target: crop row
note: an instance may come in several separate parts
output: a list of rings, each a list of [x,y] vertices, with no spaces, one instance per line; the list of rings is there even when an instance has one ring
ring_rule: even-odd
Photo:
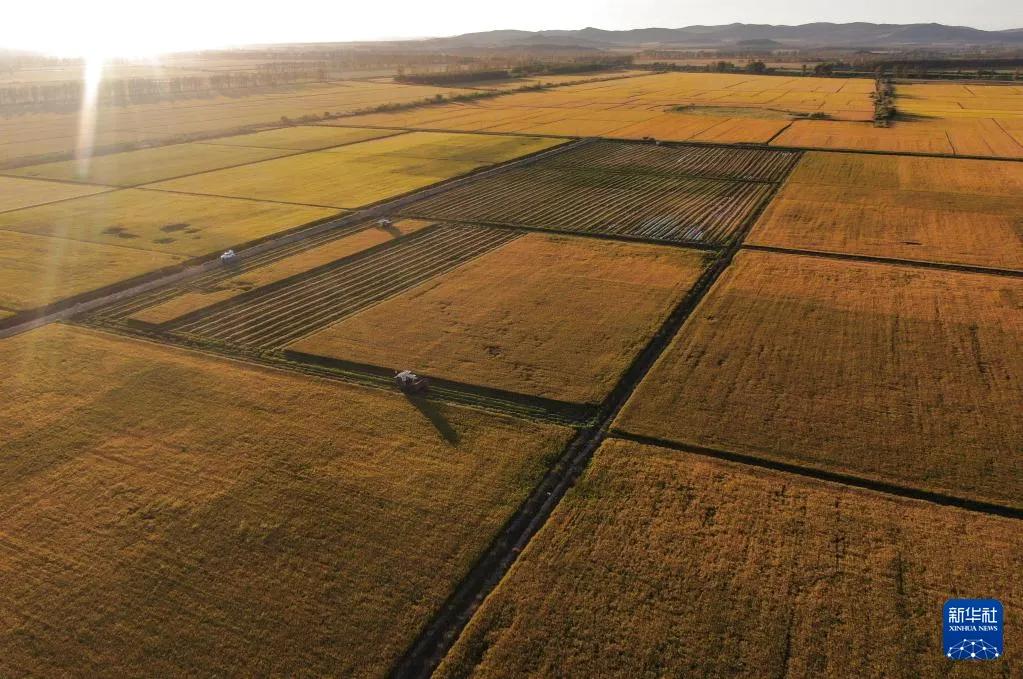
[[[257,268],[268,265],[298,253],[312,249],[341,238],[346,237],[370,227],[370,224],[363,222],[306,237],[292,243],[282,245],[253,256],[241,258],[238,263],[227,267],[216,268],[180,285],[148,291],[103,307],[93,313],[94,317],[109,320],[122,320],[146,308],[159,304],[185,292],[195,290],[208,290],[215,287],[221,282]]]
[[[648,143],[623,143],[604,141],[585,145],[538,162],[536,168],[586,168],[601,170],[676,174],[734,180],[779,182],[787,175],[799,158],[798,152],[699,145],[656,145]]]
[[[436,219],[516,225],[627,236],[675,242],[722,244],[742,225],[774,188],[770,184],[660,175],[581,170],[545,170],[532,167],[509,171],[499,176],[485,178],[413,204],[404,210],[406,215]]]
[[[263,349],[277,348],[338,320],[365,307],[444,272],[516,238],[519,234],[502,230],[453,225],[431,228],[395,242],[392,246],[377,250],[299,275],[280,285],[272,285],[213,308],[208,313],[183,319],[169,328],[172,332],[207,338],[231,344]]]

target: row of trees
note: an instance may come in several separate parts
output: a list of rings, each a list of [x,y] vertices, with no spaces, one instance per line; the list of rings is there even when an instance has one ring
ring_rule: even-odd
[[[205,76],[183,76],[164,78],[151,78],[139,77],[101,80],[97,95],[100,102],[118,105],[140,103],[168,97],[205,93],[269,87],[302,82],[323,81],[326,75],[323,69],[264,68],[251,71],[218,72]],[[46,83],[18,84],[0,87],[0,106],[21,105],[36,105],[62,107],[79,105],[85,95],[85,84],[80,80]]]

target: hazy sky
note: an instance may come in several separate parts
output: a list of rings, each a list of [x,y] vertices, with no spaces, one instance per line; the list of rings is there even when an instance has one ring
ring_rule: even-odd
[[[855,2],[804,0],[769,2],[758,0],[519,0],[498,3],[492,0],[390,0],[386,2],[331,0],[260,1],[220,0],[95,0],[12,0],[4,3],[0,34],[0,46],[45,50],[63,54],[145,54],[161,51],[259,42],[330,41],[451,35],[465,32],[505,28],[536,29],[596,27],[614,29],[655,26],[676,27],[694,24],[751,23],[794,24],[816,21],[867,21],[891,23],[935,22],[991,29],[1023,27],[1023,0],[972,0],[968,2],[940,2],[936,0],[862,0]]]

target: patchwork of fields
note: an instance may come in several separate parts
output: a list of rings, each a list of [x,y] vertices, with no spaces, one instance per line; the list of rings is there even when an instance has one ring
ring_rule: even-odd
[[[0,308],[16,311],[29,310],[99,288],[339,215],[346,205],[358,207],[563,143],[559,140],[511,136],[459,135],[313,127],[293,127],[241,136],[99,156],[84,166],[70,160],[12,170],[20,176],[0,177],[0,233],[9,246],[0,256],[12,262],[5,292],[0,293]]]
[[[799,156],[795,153],[763,150],[709,151],[703,148],[671,147],[661,151],[659,147],[604,142],[580,147],[519,169],[477,181],[413,204],[402,210],[408,216],[556,229],[672,242],[721,245],[731,239],[771,194],[775,186]]]
[[[606,396],[634,357],[700,275],[704,263],[701,253],[681,249],[529,234],[452,271],[289,346],[292,350],[397,369],[410,364],[428,374],[557,400],[596,403]]]
[[[1023,423],[1018,416],[1023,384],[1023,279],[763,252],[741,252],[638,389],[615,426],[632,434],[833,470],[895,484],[1023,508]]]
[[[421,101],[439,95],[458,94],[464,90],[361,81],[298,85],[253,93],[191,99],[185,98],[155,103],[123,106],[101,106],[95,113],[91,138],[93,147],[101,150],[126,144],[143,143],[165,143],[184,136],[225,134],[247,126],[268,126],[278,124],[282,117],[291,118],[365,110],[384,104],[397,104]],[[79,144],[79,111],[63,113],[27,113],[19,110],[11,113],[0,112],[0,167],[18,165],[49,156],[65,156],[74,152]]]
[[[167,191],[263,200],[338,208],[355,208],[412,191],[483,167],[555,146],[560,140],[512,136],[462,135],[416,132],[282,158],[253,165],[204,173],[149,185],[153,189]]]
[[[68,160],[76,132],[62,113],[0,120],[0,343],[0,610],[0,675],[117,675],[426,676],[440,663],[435,676],[931,676],[957,673],[941,656],[940,605],[952,596],[995,596],[1018,619],[1023,592],[1023,471],[1023,162],[1023,91],[1014,86],[896,85],[902,116],[889,129],[871,126],[873,80],[664,72],[556,88],[287,126],[279,117],[365,109],[460,90],[397,85],[388,77],[98,111],[97,145],[174,139],[180,142]],[[430,378],[426,393],[399,393],[393,379],[400,368]],[[21,324],[57,302],[57,321],[30,330]],[[1021,672],[1015,655],[993,666],[999,677]]]
[[[1023,271],[1023,163],[872,155],[809,152],[750,233],[746,243],[787,248],[1010,269]]]
[[[612,440],[599,449],[587,471],[473,619],[439,669],[438,677],[603,676],[723,676],[904,677],[937,676],[955,672],[941,654],[941,607],[950,595],[978,592],[1020,592],[1023,543],[1016,521],[715,461],[695,455]],[[1020,670],[1020,658],[1007,656],[995,666],[1009,676]],[[1023,643],[1019,628],[1006,626],[1006,645]],[[1019,601],[1006,597],[1006,618],[1019,616]],[[967,676],[984,676],[992,667],[964,667]],[[881,639],[894,652],[878,652]],[[956,535],[956,549],[949,549],[949,534]]]
[[[840,120],[870,121],[874,109],[868,95],[873,89],[873,81],[857,79],[789,78],[725,74],[669,73],[563,87],[550,91],[521,93],[471,104],[451,104],[406,112],[371,114],[329,122],[333,124],[464,131],[575,136],[598,136],[637,139],[648,136],[674,141],[739,142],[767,142],[789,125],[791,117],[813,113],[826,114]]]

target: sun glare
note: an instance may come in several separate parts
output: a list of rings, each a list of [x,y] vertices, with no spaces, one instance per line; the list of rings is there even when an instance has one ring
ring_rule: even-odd
[[[99,87],[102,80],[105,57],[98,55],[86,56],[83,80],[83,96],[75,156],[77,163],[77,173],[82,179],[87,175],[95,141],[96,116]]]

